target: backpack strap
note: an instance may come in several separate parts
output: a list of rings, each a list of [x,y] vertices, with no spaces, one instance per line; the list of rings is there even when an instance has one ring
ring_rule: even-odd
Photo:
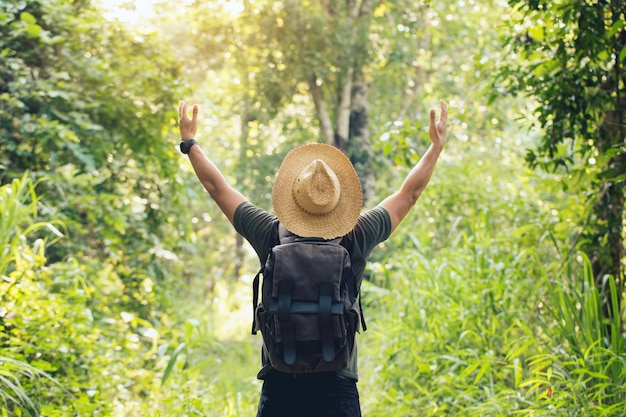
[[[294,283],[290,280],[280,282],[277,314],[277,318],[281,325],[284,351],[283,352],[283,360],[288,365],[295,363],[296,357],[296,336],[294,323],[291,322],[290,317],[293,289]]]
[[[252,309],[253,315],[252,328],[251,332],[253,336],[257,334],[256,309],[258,305],[259,295],[259,283],[260,275],[264,274],[265,270],[265,261],[255,276],[253,280],[253,296]],[[270,238],[272,242],[267,258],[271,255],[271,249],[282,242],[281,237],[281,229],[287,230],[279,224],[272,230]]]
[[[361,300],[361,296],[359,292],[358,299],[360,314],[361,326],[364,332],[365,330],[366,332],[367,328],[364,316]]]
[[[295,241],[299,238],[298,236],[292,233],[281,224],[283,223],[279,223],[277,229],[277,240],[276,245],[281,244],[287,243],[291,243]]]
[[[259,278],[265,269],[263,265],[255,276],[253,282],[253,311],[252,309],[253,315],[252,327],[251,331],[252,335],[257,335],[256,309],[258,305],[259,287]]]
[[[335,349],[333,337],[333,330],[331,310],[332,306],[333,287],[328,284],[320,286],[319,307],[320,311],[319,316],[319,325],[322,348],[322,353],[323,359],[327,362],[331,362],[335,357]]]
[[[364,316],[361,299],[361,293],[359,290],[357,283],[356,274],[353,267],[351,266],[351,270],[352,278],[354,283],[354,287],[353,290],[355,295],[358,299],[359,314],[360,316],[361,328],[366,332],[367,328]]]

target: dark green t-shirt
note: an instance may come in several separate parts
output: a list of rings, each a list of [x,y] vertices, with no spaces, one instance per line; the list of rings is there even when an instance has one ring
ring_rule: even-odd
[[[391,220],[387,211],[381,205],[361,213],[354,229],[343,237],[342,244],[349,252],[353,268],[356,274],[357,281],[360,285],[365,269],[367,258],[375,247],[389,237],[391,230]],[[237,232],[243,236],[252,246],[258,255],[261,265],[265,262],[271,249],[278,241],[278,220],[275,216],[260,208],[248,202],[244,202],[237,207],[234,216],[234,226]],[[358,379],[357,351],[356,343],[350,358],[348,367],[338,373],[350,378]],[[262,358],[262,368],[258,375],[261,380],[270,368],[267,356],[263,351]]]

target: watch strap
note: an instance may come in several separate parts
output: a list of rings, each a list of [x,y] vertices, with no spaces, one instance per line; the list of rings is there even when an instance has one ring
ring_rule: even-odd
[[[190,150],[193,145],[197,145],[197,142],[192,138],[185,140],[181,141],[180,145],[180,149],[183,154],[188,154]]]

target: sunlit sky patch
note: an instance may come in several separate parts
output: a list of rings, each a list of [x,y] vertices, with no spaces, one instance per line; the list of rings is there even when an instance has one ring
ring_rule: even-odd
[[[154,5],[158,2],[155,0],[137,0],[133,1],[125,0],[99,0],[105,10],[104,15],[107,19],[116,20],[132,25],[140,25],[142,20],[150,19],[154,14]]]
[[[108,19],[114,20],[116,19],[127,24],[138,27],[142,26],[142,23],[147,21],[155,15],[154,6],[159,3],[163,3],[163,0],[137,0],[133,1],[127,0],[98,0],[103,7],[104,11],[104,16]],[[213,2],[219,7],[234,16],[239,15],[244,9],[243,1],[239,0],[221,0]],[[177,7],[183,6],[187,3],[191,3],[193,0],[183,0],[176,3]]]

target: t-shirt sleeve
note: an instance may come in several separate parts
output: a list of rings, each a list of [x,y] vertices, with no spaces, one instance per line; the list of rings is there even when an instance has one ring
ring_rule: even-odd
[[[378,244],[388,239],[391,232],[391,219],[387,211],[382,206],[378,206],[370,210],[363,212],[360,216],[357,225],[354,230],[356,239],[361,250],[366,258]]]
[[[278,221],[275,216],[249,202],[244,202],[238,206],[235,212],[233,223],[236,231],[249,242],[257,254],[261,263],[265,262],[272,245],[272,237]]]
[[[357,280],[361,280],[365,269],[367,258],[376,246],[387,239],[391,232],[391,219],[387,211],[382,206],[378,206],[373,209],[361,213],[356,226],[346,237],[345,243],[350,253],[352,264]]]

